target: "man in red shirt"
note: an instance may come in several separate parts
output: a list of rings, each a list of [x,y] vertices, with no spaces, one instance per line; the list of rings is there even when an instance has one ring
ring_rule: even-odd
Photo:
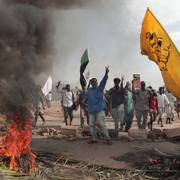
[[[153,123],[156,119],[158,111],[158,104],[157,95],[155,91],[156,90],[152,90],[150,91],[149,106],[150,120],[150,122],[148,124],[148,129],[149,127],[152,131]]]

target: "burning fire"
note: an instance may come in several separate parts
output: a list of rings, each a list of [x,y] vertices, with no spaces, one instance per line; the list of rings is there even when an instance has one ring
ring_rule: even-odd
[[[10,157],[10,162],[9,169],[14,170],[19,172],[28,174],[35,166],[36,164],[35,160],[36,156],[31,152],[30,148],[31,138],[32,140],[31,131],[32,124],[30,120],[26,120],[22,121],[18,116],[15,116],[11,124],[8,126],[6,134],[0,139],[0,145],[1,143],[0,150],[0,156]]]
[[[161,163],[161,161],[156,159],[149,158],[148,160],[149,164],[154,165],[152,164],[157,164]]]

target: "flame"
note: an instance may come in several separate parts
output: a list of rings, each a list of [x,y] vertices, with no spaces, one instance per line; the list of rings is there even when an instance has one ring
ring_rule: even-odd
[[[159,164],[160,162],[160,160],[149,158],[148,161],[148,163],[152,165],[155,164]]]
[[[22,121],[16,115],[13,120],[11,124],[8,126],[6,134],[0,139],[0,145],[1,143],[0,152],[0,156],[10,157],[10,164],[9,166],[10,170],[13,170],[24,173],[29,173],[36,165],[35,158],[37,157],[31,152],[30,148],[30,144],[32,139],[31,132],[32,124],[30,120],[26,120]]]

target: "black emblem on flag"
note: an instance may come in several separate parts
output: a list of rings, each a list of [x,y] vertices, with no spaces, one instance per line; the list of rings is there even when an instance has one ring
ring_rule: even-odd
[[[157,61],[156,63],[158,64],[161,71],[165,71],[169,70],[167,69],[167,65],[169,60],[170,54],[170,50],[171,44],[170,44],[166,47],[162,47],[163,43],[163,39],[162,37],[158,37],[153,31],[153,33],[147,32],[146,35],[146,39],[148,39],[148,42],[152,49],[152,53],[156,55]]]

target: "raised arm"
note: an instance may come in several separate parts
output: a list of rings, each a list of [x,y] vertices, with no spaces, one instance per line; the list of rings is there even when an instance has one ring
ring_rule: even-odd
[[[57,93],[62,94],[65,90],[66,92],[66,85],[64,88],[63,86],[60,90],[59,86],[57,89]]]
[[[105,87],[108,77],[109,70],[109,66],[105,67],[105,74],[103,78],[100,83],[99,88],[102,92],[103,91]]]
[[[56,87],[57,93],[60,85],[61,85],[61,81],[57,81],[59,82],[57,83]]]
[[[120,88],[123,89],[124,75],[123,77],[122,75],[121,80]]]

